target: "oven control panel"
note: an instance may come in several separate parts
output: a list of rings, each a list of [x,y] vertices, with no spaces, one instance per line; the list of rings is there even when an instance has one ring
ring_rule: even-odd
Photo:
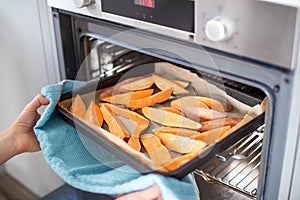
[[[131,26],[184,40],[186,40],[220,51],[289,69],[296,68],[297,53],[299,47],[300,33],[299,21],[300,17],[300,3],[292,0],[187,0],[72,0],[48,0],[49,6],[96,18],[115,22],[126,25]]]
[[[296,32],[298,10],[296,6],[286,5],[268,1],[234,0],[199,0],[194,2],[196,5],[195,42],[202,45],[229,53],[264,62],[286,68],[292,68],[295,62],[294,51],[298,35]]]
[[[102,13],[103,12],[125,17],[158,25],[172,28],[180,30],[187,32],[194,33],[194,1],[188,0],[125,0],[101,0]]]

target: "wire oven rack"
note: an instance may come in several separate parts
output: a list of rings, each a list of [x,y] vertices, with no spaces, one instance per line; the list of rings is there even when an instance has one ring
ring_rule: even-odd
[[[259,174],[260,159],[261,155],[263,137],[264,129],[264,124],[251,134],[247,136],[226,150],[221,154],[216,156],[216,158],[210,161],[200,168],[194,171],[195,175],[200,175],[206,181],[210,183],[216,183],[228,187],[245,195],[252,199],[256,199]]]

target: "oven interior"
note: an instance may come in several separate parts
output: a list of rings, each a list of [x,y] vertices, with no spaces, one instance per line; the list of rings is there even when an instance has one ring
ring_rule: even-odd
[[[261,124],[258,129],[241,140],[234,144],[216,157],[194,171],[195,176],[202,195],[201,199],[217,199],[223,196],[234,195],[236,199],[255,199],[257,196],[260,173],[260,166],[264,131],[265,125]],[[163,61],[163,59],[152,56],[96,38],[84,34],[80,39],[82,65],[80,69],[84,75],[86,81],[101,81],[101,79],[106,79],[115,75],[125,73],[137,66],[149,63],[153,63]],[[252,86],[248,85],[213,74],[198,70],[193,71],[209,82],[217,86],[226,90],[226,93],[251,106],[261,103],[267,95],[261,90]],[[217,192],[212,192],[216,184],[222,189],[216,187]],[[209,191],[206,189],[201,187],[209,187]]]

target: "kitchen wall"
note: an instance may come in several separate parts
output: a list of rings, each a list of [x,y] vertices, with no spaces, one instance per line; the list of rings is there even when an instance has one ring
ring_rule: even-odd
[[[0,86],[1,96],[0,111],[1,115],[0,126],[1,131],[11,124],[24,107],[40,90],[44,86],[58,81],[59,77],[53,36],[51,33],[52,29],[51,16],[45,0],[9,0],[11,1],[0,0]],[[35,153],[19,155],[9,161],[5,165],[5,170],[37,195],[41,197],[63,184],[63,182],[48,166],[44,160],[42,153]]]

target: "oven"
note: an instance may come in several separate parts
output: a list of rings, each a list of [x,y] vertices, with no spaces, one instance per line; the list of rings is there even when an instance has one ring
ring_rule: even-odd
[[[300,195],[297,189],[299,185],[299,164],[300,160],[299,145],[299,111],[298,98],[300,73],[299,58],[299,10],[300,4],[294,1],[284,0],[253,1],[247,0],[142,0],[79,0],[69,1],[48,0],[48,4],[52,7],[53,22],[58,55],[61,79],[69,79],[89,81],[107,79],[116,75],[133,71],[141,65],[159,62],[167,62],[192,71],[210,83],[225,91],[229,95],[248,105],[253,106],[268,98],[264,122],[242,139],[193,171],[203,199],[299,199]]]

